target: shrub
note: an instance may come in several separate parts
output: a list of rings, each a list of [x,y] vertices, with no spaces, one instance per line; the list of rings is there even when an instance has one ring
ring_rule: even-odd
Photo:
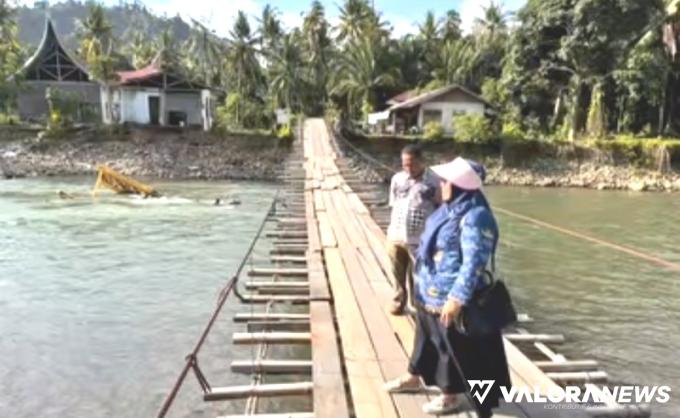
[[[650,167],[655,166],[659,150],[663,148],[668,152],[672,161],[676,161],[680,156],[680,139],[660,138],[640,138],[624,135],[620,135],[612,139],[590,139],[585,142],[586,146],[605,151],[609,151],[613,153],[614,157],[621,157],[633,164]]]
[[[14,125],[19,123],[19,118],[17,115],[5,113],[0,113],[0,125]]]
[[[495,134],[490,121],[484,115],[461,115],[453,117],[454,134],[456,139],[463,142],[480,143],[487,143],[494,139]]]
[[[502,139],[508,141],[518,141],[525,140],[526,136],[521,127],[518,123],[514,122],[505,122],[503,125],[501,135]]]
[[[290,125],[286,124],[286,125],[281,126],[278,130],[276,134],[277,138],[284,140],[289,140],[293,139],[293,132]]]
[[[444,129],[441,123],[432,121],[425,124],[424,129],[423,139],[427,141],[434,141],[442,139],[444,135]]]
[[[265,105],[251,98],[245,98],[237,93],[230,93],[226,98],[224,104],[216,108],[216,125],[219,129],[226,130],[231,130],[241,128],[251,129],[269,126],[271,114],[265,110]]]

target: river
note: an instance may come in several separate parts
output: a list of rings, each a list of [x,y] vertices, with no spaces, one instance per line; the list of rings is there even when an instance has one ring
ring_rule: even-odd
[[[275,185],[243,182],[153,182],[167,197],[157,200],[144,200],[105,193],[93,200],[89,195],[92,178],[26,179],[0,182],[0,363],[0,416],[29,417],[152,417],[182,367],[184,355],[190,351],[213,308],[218,292],[243,255],[274,193]],[[502,235],[498,264],[520,307],[536,320],[528,327],[539,332],[564,334],[568,341],[558,350],[570,358],[599,360],[617,384],[665,384],[680,392],[678,349],[680,316],[678,275],[652,263],[498,213]],[[491,187],[488,192],[493,205],[637,249],[680,264],[677,239],[680,234],[680,195]],[[229,358],[250,359],[251,349],[235,347],[230,343],[232,313],[244,309],[231,301],[208,341],[200,363],[212,383],[225,386],[248,379],[229,374]],[[243,403],[202,404],[194,377],[190,377],[171,416],[209,417],[242,411]],[[654,417],[680,417],[680,394],[672,393],[671,404],[654,408]],[[214,197],[239,198],[241,206],[213,206]],[[54,191],[63,190],[77,195],[75,200],[61,200]]]

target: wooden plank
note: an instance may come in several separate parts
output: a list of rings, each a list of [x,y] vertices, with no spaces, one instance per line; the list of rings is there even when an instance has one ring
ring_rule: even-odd
[[[509,367],[511,373],[512,385],[519,388],[526,387],[532,390],[536,387],[540,394],[547,396],[550,390],[554,390],[559,387],[556,383],[549,378],[534,364],[511,342],[504,338],[504,343],[506,355]]]
[[[248,275],[252,277],[274,276],[297,277],[306,277],[309,271],[305,268],[281,268],[277,267],[273,268],[261,267],[254,267],[248,271]]]
[[[272,255],[269,260],[273,263],[288,263],[305,264],[307,259],[307,258],[303,256],[276,256]]]
[[[603,371],[583,371],[579,372],[547,372],[546,376],[556,382],[564,384],[571,382],[579,383],[602,382],[606,382],[608,379],[608,374]]]
[[[321,253],[317,252],[308,251],[307,255],[308,259],[308,265],[309,273],[308,278],[310,283],[309,290],[309,296],[310,300],[331,300],[331,294],[322,259]]]
[[[279,245],[270,250],[270,255],[304,255],[307,249],[306,246],[294,245]]]
[[[411,347],[403,347],[397,339],[384,310],[380,305],[375,303],[376,297],[371,288],[353,249],[340,245],[341,251],[350,282],[353,288],[355,297],[361,310],[365,325],[368,329],[382,374],[385,382],[403,375],[406,371],[409,360],[407,354]],[[419,417],[426,418],[427,414],[422,411],[421,405],[428,401],[425,395],[400,396],[392,396],[400,414],[409,417]]]
[[[264,414],[242,415],[232,415],[220,416],[217,418],[318,418],[313,413],[305,412],[294,412],[290,413],[284,413]]]
[[[244,373],[249,374],[254,373],[277,374],[310,374],[312,371],[312,362],[308,360],[281,360],[268,359],[264,360],[239,360],[231,362],[231,370],[236,373]]]
[[[371,418],[376,417],[397,418],[398,414],[390,396],[382,389],[383,379],[374,350],[370,342],[370,337],[365,327],[357,325],[363,323],[363,319],[354,298],[338,248],[325,248],[324,253],[330,283],[336,300],[343,302],[334,304],[335,311],[341,336],[341,340],[350,389],[357,418]]]
[[[389,284],[371,250],[366,248],[359,248],[359,261],[366,274],[370,278],[369,282],[376,295],[376,299],[381,306],[386,310],[391,306],[394,293],[393,287]],[[406,315],[397,316],[393,315],[388,316],[392,328],[400,341],[402,346],[407,349],[409,353],[414,344],[415,330],[415,325],[412,319]]]
[[[319,212],[325,211],[325,206],[323,200],[322,193],[324,193],[320,190],[314,190],[313,194],[314,196],[314,202],[315,210],[317,213],[317,217]]]
[[[541,334],[517,334],[507,333],[503,335],[506,339],[514,343],[521,342],[529,342],[536,343],[534,342],[549,343],[562,343],[566,340],[563,335]]]
[[[326,302],[315,302],[310,303],[312,347],[313,380],[314,384],[313,397],[313,408],[317,418],[350,418],[348,403],[342,371],[341,359],[330,304]]]
[[[307,226],[308,240],[308,246],[309,250],[317,252],[321,250],[322,246],[320,236],[319,226],[316,217],[310,219]]]
[[[310,314],[300,313],[278,313],[258,312],[255,313],[236,313],[233,318],[234,322],[264,321],[268,321],[279,320],[283,321],[294,320],[310,320]]]
[[[234,344],[257,344],[261,343],[276,344],[309,344],[311,339],[311,334],[308,332],[256,332],[252,333],[244,332],[235,332],[232,339]]]
[[[266,233],[266,237],[271,238],[291,238],[306,239],[307,235],[306,231],[277,231],[275,232],[270,232]]]
[[[309,288],[309,281],[249,281],[245,283],[245,288],[250,290],[254,289],[269,288],[284,288],[305,289]]]
[[[337,241],[334,233],[328,216],[326,212],[318,212],[317,217],[319,221],[319,227],[321,242],[323,248],[332,248],[337,247]]]
[[[242,295],[242,301],[245,303],[266,303],[273,302],[282,303],[286,302],[291,303],[308,303],[310,299],[308,295],[284,295],[262,294],[250,294],[246,295]]]
[[[213,388],[208,392],[204,394],[204,401],[215,401],[235,399],[242,399],[250,397],[269,397],[284,396],[303,395],[311,392],[313,388],[313,382],[298,382],[294,383],[281,383],[271,384],[249,385],[226,387],[219,387]]]
[[[291,332],[308,332],[310,329],[310,325],[308,321],[278,321],[253,321],[247,322],[246,326],[247,332],[251,333],[256,332],[268,332],[266,331],[275,332],[273,331],[280,332],[284,331]]]
[[[594,370],[598,368],[599,366],[598,362],[594,360],[567,360],[559,362],[547,361],[534,361],[535,365],[545,372],[562,371],[583,371]]]

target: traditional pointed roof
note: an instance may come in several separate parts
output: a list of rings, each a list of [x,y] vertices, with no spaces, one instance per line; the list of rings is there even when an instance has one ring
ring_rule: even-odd
[[[26,80],[67,81],[86,82],[90,81],[90,77],[86,69],[68,54],[60,42],[53,25],[51,19],[47,18],[45,22],[45,27],[42,39],[38,47],[34,53],[26,62],[22,68],[21,72]]]

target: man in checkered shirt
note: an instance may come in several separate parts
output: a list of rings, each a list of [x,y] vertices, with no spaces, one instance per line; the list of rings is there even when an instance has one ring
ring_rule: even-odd
[[[398,315],[403,313],[413,288],[411,255],[414,255],[427,218],[439,204],[439,179],[424,165],[421,149],[413,145],[409,145],[403,149],[401,154],[402,166],[402,171],[392,176],[389,198],[389,204],[392,209],[390,223],[387,233],[387,250],[391,261],[393,274],[395,278],[395,294],[393,299],[394,303],[391,309],[391,314]]]

